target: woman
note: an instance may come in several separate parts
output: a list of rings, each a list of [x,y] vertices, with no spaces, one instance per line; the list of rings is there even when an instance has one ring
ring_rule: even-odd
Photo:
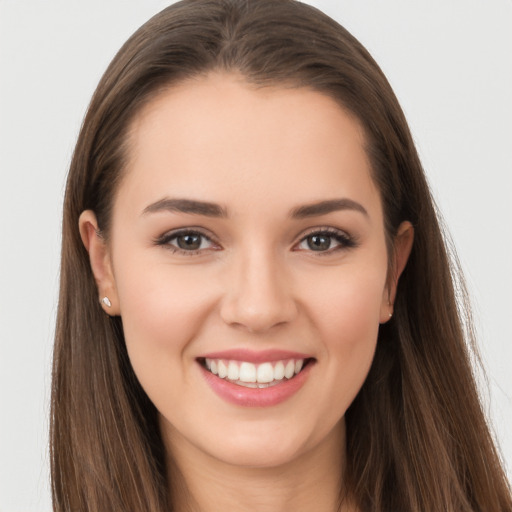
[[[511,510],[510,492],[482,415],[463,334],[471,331],[458,315],[450,265],[424,175],[403,114],[384,76],[367,52],[342,27],[312,8],[294,1],[199,1],[177,3],[153,18],[130,38],[107,70],[93,98],[78,141],[69,174],[64,210],[61,292],[55,350],[52,423],[52,473],[55,510],[329,510]]]

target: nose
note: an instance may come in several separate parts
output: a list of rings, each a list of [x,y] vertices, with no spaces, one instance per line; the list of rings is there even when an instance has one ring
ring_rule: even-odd
[[[225,287],[225,291],[221,306],[221,316],[224,322],[233,327],[240,328],[252,333],[262,333],[291,322],[297,316],[297,304],[294,297],[292,284],[289,274],[277,258],[268,251],[258,250],[240,257],[237,261],[233,261]]]

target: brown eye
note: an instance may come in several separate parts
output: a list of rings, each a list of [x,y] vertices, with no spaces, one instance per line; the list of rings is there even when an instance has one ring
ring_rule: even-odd
[[[306,238],[308,248],[314,251],[323,251],[328,250],[331,246],[332,241],[330,236],[325,235],[321,234],[314,234]]]
[[[187,255],[192,255],[197,254],[206,250],[214,249],[218,249],[218,246],[206,235],[200,232],[192,230],[179,230],[181,231],[170,232],[155,240],[157,245],[164,246],[176,253]]]
[[[203,236],[199,234],[195,233],[191,233],[189,234],[180,235],[175,238],[177,246],[181,249],[186,250],[198,250],[201,246]]]
[[[304,237],[300,242],[298,246],[299,250],[330,254],[338,250],[351,248],[356,246],[355,240],[342,231],[330,228],[312,232]]]

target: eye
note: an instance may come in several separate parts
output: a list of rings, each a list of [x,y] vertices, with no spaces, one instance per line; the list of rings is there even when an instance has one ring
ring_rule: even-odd
[[[356,243],[350,236],[339,230],[331,228],[327,228],[311,232],[301,240],[297,247],[301,250],[311,251],[321,253],[330,253],[342,249],[355,247]]]
[[[196,254],[204,250],[212,249],[217,247],[209,237],[199,231],[189,230],[182,230],[178,231],[167,233],[155,241],[157,245],[165,246],[174,252],[189,255]]]

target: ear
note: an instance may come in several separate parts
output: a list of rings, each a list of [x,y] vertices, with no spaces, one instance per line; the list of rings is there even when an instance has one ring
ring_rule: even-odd
[[[92,210],[87,210],[82,212],[79,218],[79,229],[83,244],[88,252],[91,268],[97,285],[99,296],[98,300],[106,313],[110,316],[119,315],[119,304],[112,265],[111,257],[108,245],[99,231],[96,216]]]
[[[393,313],[393,307],[396,297],[398,281],[407,263],[412,248],[414,237],[414,228],[410,222],[404,220],[399,227],[393,243],[393,261],[388,278],[388,282],[383,295],[381,306],[380,323],[386,323],[391,317]]]

